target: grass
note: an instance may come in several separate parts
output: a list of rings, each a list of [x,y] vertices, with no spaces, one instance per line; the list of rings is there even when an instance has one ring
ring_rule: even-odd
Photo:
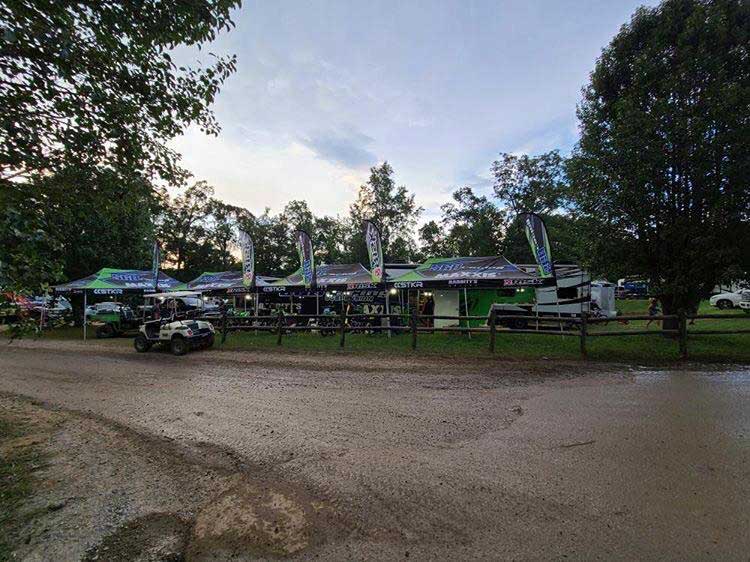
[[[9,446],[10,442],[24,436],[27,428],[16,420],[0,418],[0,448],[4,451],[0,459],[0,561],[11,560],[12,547],[10,536],[12,529],[18,526],[19,511],[24,501],[32,492],[32,486],[33,482],[32,471],[40,463],[40,455],[34,446],[30,445],[13,447]]]
[[[278,349],[312,353],[344,353],[405,355],[489,357],[489,336],[485,334],[473,334],[471,338],[461,334],[419,333],[416,353],[411,348],[411,334],[394,335],[390,340],[385,335],[347,334],[345,349],[339,348],[339,333],[329,337],[308,333],[284,334],[281,347],[276,345],[276,335],[262,332],[231,332],[222,349],[271,352]],[[589,338],[587,344],[589,359],[600,361],[619,361],[645,363],[669,363],[679,359],[677,340],[655,334],[638,336]],[[495,357],[514,359],[557,359],[574,360],[580,358],[579,337],[571,336],[521,334],[497,330]],[[689,360],[702,362],[750,363],[750,334],[732,335],[695,335],[688,338]],[[750,317],[740,310],[726,311],[738,318],[722,320],[699,320],[688,329],[715,330],[750,329]],[[626,324],[612,321],[606,325],[590,325],[590,331],[629,331],[646,329],[646,321],[631,321]],[[647,301],[643,300],[618,301],[618,309],[622,315],[642,315],[647,313]],[[82,339],[81,329],[67,327],[44,333],[43,339]],[[698,309],[701,314],[720,313],[706,302]],[[121,338],[108,341],[122,345],[131,345],[131,338]],[[655,322],[648,328],[656,332],[661,327]]]

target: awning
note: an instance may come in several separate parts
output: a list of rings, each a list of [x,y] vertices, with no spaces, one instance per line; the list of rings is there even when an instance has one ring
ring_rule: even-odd
[[[400,289],[407,288],[448,288],[479,287],[486,288],[509,287],[542,286],[555,284],[552,279],[542,278],[535,274],[524,271],[501,256],[485,257],[432,258],[388,283],[394,287]]]
[[[115,294],[121,294],[125,292],[145,292],[168,291],[179,287],[183,284],[160,271],[158,275],[158,287],[155,282],[154,276],[151,270],[136,270],[104,268],[97,272],[84,278],[53,287],[55,291],[60,293],[90,291],[96,294],[108,295]]]
[[[253,292],[255,289],[247,287],[243,284],[243,276],[241,271],[227,271],[223,272],[205,272],[185,285],[185,289],[206,292],[215,292],[238,293]],[[256,288],[265,287],[277,280],[279,278],[262,276],[256,276]]]
[[[369,289],[378,287],[378,284],[373,281],[371,273],[360,264],[325,264],[318,266],[316,270],[317,286],[319,291],[337,289],[348,290]],[[261,289],[264,292],[306,292],[302,275],[300,268],[296,272]]]

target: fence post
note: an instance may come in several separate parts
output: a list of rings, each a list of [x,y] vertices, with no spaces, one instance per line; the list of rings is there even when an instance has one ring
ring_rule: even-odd
[[[283,311],[280,307],[278,310],[277,333],[277,345],[281,346],[282,342],[282,334],[283,332],[282,327],[283,315]]]
[[[223,346],[226,340],[227,336],[228,329],[227,314],[226,308],[225,307],[222,313],[222,334],[221,345]]]
[[[415,350],[417,346],[417,312],[415,308],[412,308],[410,322],[411,322],[412,344],[412,349]]]
[[[679,334],[678,332],[679,344],[679,351],[681,359],[686,359],[688,354],[687,347],[687,323],[686,314],[684,310],[680,309],[678,313],[678,326]]]
[[[588,313],[583,311],[581,315],[580,330],[580,352],[583,359],[587,359],[587,340],[586,342],[587,334],[587,325]]]
[[[346,310],[346,306],[342,298],[342,305],[340,317],[340,347],[344,348],[345,344],[346,322],[346,316],[347,318]]]
[[[497,312],[495,308],[493,307],[490,313],[490,337],[489,348],[491,353],[495,353],[496,335],[496,318]]]

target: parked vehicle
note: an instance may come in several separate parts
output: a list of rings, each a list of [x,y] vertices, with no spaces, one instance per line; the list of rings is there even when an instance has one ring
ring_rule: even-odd
[[[630,278],[625,278],[618,280],[615,295],[617,299],[646,299],[649,295],[649,289],[648,282],[642,279]]]
[[[104,312],[115,312],[124,305],[118,302],[104,302],[100,303],[97,303],[87,306],[85,314],[87,318],[98,314]]]
[[[121,336],[138,329],[140,322],[130,307],[123,305],[114,308],[103,308],[87,318],[96,329],[96,338],[105,338]]]
[[[195,316],[202,308],[202,297],[201,293],[183,291],[179,292],[148,295],[146,298],[158,303],[159,318],[145,322],[140,326],[138,335],[134,338],[134,346],[137,352],[143,353],[149,351],[153,345],[168,346],[174,355],[183,355],[193,349],[207,348],[213,346],[215,330],[210,322],[193,320],[190,316]],[[197,305],[191,310],[186,309],[184,299],[189,299]]]
[[[709,304],[722,310],[730,309],[740,307],[740,303],[743,301],[750,301],[750,289],[743,289],[736,292],[726,292],[711,296],[709,300]]]

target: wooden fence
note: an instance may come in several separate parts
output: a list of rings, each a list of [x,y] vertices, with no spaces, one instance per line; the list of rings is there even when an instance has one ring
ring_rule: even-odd
[[[578,318],[524,315],[502,315],[493,310],[489,316],[474,316],[420,315],[414,311],[410,314],[347,314],[345,310],[338,314],[284,314],[281,310],[277,314],[260,316],[231,316],[227,315],[197,318],[213,323],[220,332],[222,345],[231,332],[263,332],[276,334],[277,345],[282,345],[284,335],[297,332],[317,332],[325,335],[338,336],[340,347],[345,347],[347,334],[387,332],[387,334],[410,333],[412,349],[417,349],[419,333],[462,333],[469,337],[473,334],[489,334],[489,352],[495,352],[498,327],[505,328],[509,323],[518,326],[520,322],[524,327],[502,329],[502,335],[527,334],[577,337],[580,342],[580,353],[583,358],[587,358],[587,343],[589,338],[667,335],[676,340],[681,358],[688,358],[688,336],[705,335],[750,334],[750,329],[716,330],[703,330],[689,329],[688,320],[750,320],[750,314],[741,315],[721,314],[686,314],[649,316],[645,315],[621,316],[614,318],[592,317],[585,313]],[[622,329],[591,331],[590,326],[598,324],[620,323],[649,320],[662,324],[659,329],[626,330]],[[434,327],[435,320],[449,320],[465,322],[466,326]],[[470,327],[470,321],[480,321],[487,325]],[[677,327],[673,329],[666,329],[662,326],[665,321]]]

